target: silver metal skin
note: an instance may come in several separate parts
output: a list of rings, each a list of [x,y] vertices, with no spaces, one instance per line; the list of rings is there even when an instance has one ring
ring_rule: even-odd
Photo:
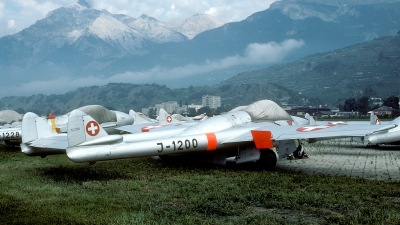
[[[61,154],[65,154],[68,143],[67,134],[65,133],[57,133],[44,117],[42,118],[33,113],[28,112],[24,115],[22,128],[20,132],[25,134],[22,138],[20,146],[23,153],[28,156],[40,156],[43,158],[49,155]],[[114,134],[120,132],[114,128],[118,128],[117,127],[134,123],[134,119],[129,115],[125,113],[117,111],[114,111],[117,118],[116,122],[103,123],[101,125],[108,134]],[[63,117],[65,121],[69,121],[68,117]],[[65,132],[67,131],[67,124],[64,124],[65,128]]]
[[[5,144],[10,145],[15,144],[19,144],[21,141],[22,137],[21,126],[13,128],[8,128],[0,129],[0,141],[4,141]]]
[[[373,145],[384,144],[392,144],[399,145],[400,143],[400,117],[398,117],[387,125],[387,126],[381,128],[372,133],[367,135],[367,137],[369,144]]]
[[[67,155],[73,162],[86,162],[93,163],[97,161],[149,156],[161,156],[175,154],[202,152],[214,152],[218,162],[224,164],[228,157],[236,157],[241,162],[252,160],[259,155],[259,161],[268,161],[273,164],[277,163],[276,155],[264,154],[266,149],[269,153],[273,147],[280,147],[279,154],[281,158],[290,154],[297,150],[295,140],[313,139],[318,140],[350,137],[354,136],[363,137],[379,128],[372,124],[338,126],[332,125],[280,126],[271,122],[262,122],[254,123],[248,113],[243,111],[230,112],[224,115],[216,116],[182,130],[175,129],[162,133],[153,132],[155,136],[134,138],[138,134],[119,135],[112,138],[106,134],[102,128],[89,116],[78,110],[71,112],[68,127],[68,142]],[[253,150],[255,145],[259,152]]]
[[[122,138],[116,138],[115,143],[103,142],[103,139],[109,136],[105,136],[92,140],[80,140],[83,142],[67,148],[67,154],[70,159],[75,162],[89,162],[147,156],[157,156],[195,152],[208,152],[236,147],[239,143],[225,143],[234,137],[249,131],[249,129],[260,127],[262,124],[250,124],[251,120],[250,116],[245,112],[240,111],[220,116],[212,117],[195,125],[187,127],[181,131],[177,129],[169,131],[172,136],[168,137],[162,132],[152,132],[141,134],[144,136],[154,134],[151,138],[149,137],[145,140],[138,138],[133,142],[138,134],[123,135]],[[68,137],[76,140],[73,133],[80,133],[85,125],[80,118],[83,115],[78,113],[77,123],[70,121],[76,125],[68,127]],[[84,116],[84,122],[91,119]],[[72,144],[75,141],[71,140]],[[251,144],[250,139],[248,144]]]

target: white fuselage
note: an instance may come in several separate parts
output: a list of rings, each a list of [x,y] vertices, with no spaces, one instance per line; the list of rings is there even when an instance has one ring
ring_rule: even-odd
[[[240,111],[216,117],[212,117],[195,125],[187,127],[185,130],[177,130],[169,131],[171,136],[167,137],[166,133],[162,134],[158,132],[143,134],[143,140],[135,139],[134,136],[139,134],[124,135],[122,141],[116,141],[116,143],[89,145],[81,144],[67,149],[67,154],[70,159],[75,162],[92,162],[106,160],[127,158],[149,156],[157,156],[192,152],[209,151],[215,151],[216,149],[227,148],[238,144],[225,144],[234,137],[249,131],[250,129],[254,129],[261,126],[255,123],[251,123],[251,117],[245,112]],[[150,135],[154,135],[150,138],[145,138],[145,135]],[[101,138],[95,141],[101,144]]]
[[[400,127],[398,126],[396,127],[383,132],[369,134],[367,137],[369,143],[374,145],[377,144],[385,144],[396,143],[400,142]]]

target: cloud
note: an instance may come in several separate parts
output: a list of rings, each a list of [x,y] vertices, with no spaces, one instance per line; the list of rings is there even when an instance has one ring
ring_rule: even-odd
[[[7,24],[8,24],[8,28],[11,29],[15,28],[16,27],[15,22],[14,20],[9,20]]]
[[[37,81],[26,83],[22,83],[17,87],[11,86],[0,89],[0,96],[11,95],[51,94],[61,94],[80,87],[97,85],[98,86],[113,82],[132,83],[142,84],[147,83],[162,83],[169,81],[197,76],[219,70],[228,69],[235,66],[258,65],[267,66],[272,64],[281,62],[290,53],[306,45],[303,40],[289,39],[280,43],[271,42],[267,43],[254,43],[247,46],[242,55],[233,55],[217,61],[210,61],[208,60],[201,64],[190,64],[179,67],[171,68],[156,67],[143,71],[128,71],[124,73],[117,74],[110,77],[86,77],[78,78],[58,77],[53,80],[41,81]]]
[[[217,16],[218,12],[218,9],[215,7],[210,7],[207,11],[203,12],[206,14],[213,15],[213,16]]]

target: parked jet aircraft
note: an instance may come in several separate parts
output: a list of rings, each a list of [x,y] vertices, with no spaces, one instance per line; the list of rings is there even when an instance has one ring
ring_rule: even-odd
[[[0,141],[4,141],[5,144],[10,145],[19,144],[21,139],[21,133],[20,129],[21,125],[22,115],[15,111],[11,110],[4,110],[0,111]]]
[[[135,118],[139,119],[138,123],[135,122],[134,124],[122,126],[116,129],[118,130],[127,133],[133,133],[148,132],[169,125],[174,125],[189,124],[184,121],[180,121],[171,116],[170,114],[163,109],[160,109],[159,113],[158,120],[149,120],[151,121],[145,120],[140,120],[137,115]],[[132,110],[131,109],[130,113],[134,111]]]
[[[203,120],[208,118],[208,116],[204,113],[199,115],[198,115],[194,117],[193,116],[193,120]]]
[[[134,123],[132,124],[142,124],[151,123],[158,122],[155,120],[153,120],[147,117],[142,113],[138,113],[131,109],[128,114],[134,118]]]
[[[19,134],[21,140],[21,135],[22,137],[21,149],[23,153],[29,156],[39,156],[44,157],[53,154],[64,154],[65,150],[68,146],[66,130],[69,118],[69,113],[64,116],[60,117],[61,119],[57,121],[57,117],[48,119],[40,117],[33,113],[29,112],[24,115],[22,122],[22,128]],[[121,126],[134,123],[134,119],[128,114],[118,111],[112,111],[98,105],[92,105],[79,108],[82,110],[96,118],[100,121],[99,123],[104,130],[109,134],[119,133],[120,131],[115,129]],[[21,133],[25,134],[22,136]]]
[[[390,145],[400,145],[400,117],[397,117],[396,119],[392,121],[387,125],[381,128],[366,136],[368,140],[368,144],[371,145],[389,144]]]
[[[25,114],[23,121],[23,130],[26,135],[22,138],[21,149],[23,153],[29,156],[37,156],[46,157],[47,155],[60,154],[65,154],[65,151],[68,146],[67,135],[66,133],[60,133],[55,131],[54,126],[54,122],[47,123],[45,118],[42,118],[35,114],[30,112]],[[117,114],[117,121],[119,121],[116,126],[110,127],[111,123],[100,123],[100,127],[109,129],[105,131],[109,134],[122,133],[139,133],[135,136],[135,140],[144,140],[153,138],[153,132],[149,135],[141,134],[144,132],[148,133],[149,131],[158,130],[163,132],[158,132],[156,136],[169,135],[173,132],[181,131],[190,123],[185,123],[185,126],[179,127],[175,131],[171,126],[168,130],[166,125],[179,125],[183,123],[176,120],[168,114],[165,110],[161,109],[159,115],[160,120],[156,122],[152,120],[142,119],[146,117],[138,116],[132,109],[129,114],[135,118],[135,123],[131,120],[124,120],[120,118],[125,118],[126,114],[119,112]],[[96,110],[94,114],[92,110],[88,110],[91,114],[101,118],[104,117],[102,121],[110,120],[108,116],[100,116],[99,114],[104,113],[109,114],[109,112],[105,111],[100,106],[100,110]],[[66,128],[67,124],[60,124]],[[139,120],[139,124],[136,124],[136,119]],[[55,126],[59,127],[60,126],[57,122]]]
[[[371,125],[343,126],[326,125],[322,126],[279,126],[272,121],[292,119],[289,115],[272,101],[264,100],[252,104],[244,109],[213,117],[189,127],[181,131],[153,139],[148,139],[140,141],[134,141],[137,134],[123,135],[108,135],[94,119],[79,110],[74,110],[71,114],[68,124],[68,147],[66,151],[69,158],[75,162],[86,162],[93,163],[99,161],[148,156],[163,156],[201,152],[209,156],[211,162],[224,165],[228,158],[232,158],[238,163],[257,160],[264,168],[272,168],[276,165],[277,157],[272,148],[277,146],[279,158],[284,158],[297,150],[300,157],[304,152],[303,147],[297,147],[295,140],[315,138],[340,138],[354,136],[363,136],[374,131],[376,127]]]

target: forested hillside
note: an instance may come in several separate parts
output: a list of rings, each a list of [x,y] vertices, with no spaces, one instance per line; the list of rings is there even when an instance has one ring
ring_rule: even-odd
[[[176,101],[183,105],[188,104],[201,104],[203,95],[216,95],[221,96],[222,103],[225,110],[229,110],[237,106],[246,105],[258,100],[265,99],[270,99],[278,102],[286,101],[294,96],[295,99],[297,95],[283,88],[273,85],[265,83],[249,84],[229,84],[211,87],[207,86],[195,87],[191,86],[187,88],[171,89],[163,85],[152,84],[142,85],[119,83],[111,83],[104,86],[83,87],[65,94],[59,95],[34,95],[27,97],[14,96],[0,99],[0,109],[11,109],[23,113],[30,111],[42,115],[46,115],[50,113],[57,114],[63,114],[82,106],[96,104],[102,105],[107,108],[127,112],[132,108],[136,111],[140,111],[145,107],[153,106],[160,103],[168,101]]]
[[[322,102],[330,104],[338,104],[348,97],[358,97],[363,95],[363,90],[370,88],[376,90],[378,97],[386,98],[392,95],[398,96],[400,92],[400,37],[399,33],[395,36],[377,38],[372,41],[347,47],[326,53],[315,54],[301,59],[292,63],[275,65],[261,70],[245,72],[225,81],[224,84],[251,83],[267,82],[281,85],[289,89],[300,93],[304,96],[309,97],[320,98]]]

